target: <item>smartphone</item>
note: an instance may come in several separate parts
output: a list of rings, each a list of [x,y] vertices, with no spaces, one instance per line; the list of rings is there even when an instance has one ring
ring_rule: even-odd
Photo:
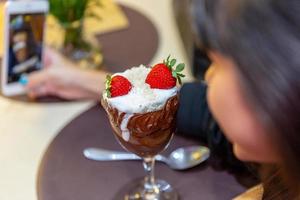
[[[9,96],[19,95],[25,93],[25,89],[23,85],[19,83],[21,77],[42,68],[43,42],[44,42],[45,22],[49,7],[47,0],[30,0],[26,1],[7,1],[5,5],[4,16],[4,51],[2,60],[1,75],[1,85],[2,95]]]

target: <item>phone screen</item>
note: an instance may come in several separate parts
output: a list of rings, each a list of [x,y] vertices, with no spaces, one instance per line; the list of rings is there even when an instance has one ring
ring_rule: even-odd
[[[42,66],[42,52],[44,29],[45,17],[45,13],[35,13],[33,14],[13,14],[9,16],[9,47],[8,60],[8,75],[7,82],[12,83],[17,82],[23,74],[27,74],[40,69]]]

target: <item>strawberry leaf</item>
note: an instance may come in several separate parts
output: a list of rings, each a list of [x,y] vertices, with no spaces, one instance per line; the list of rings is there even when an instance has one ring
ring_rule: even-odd
[[[173,67],[176,63],[176,59],[172,59],[170,62],[170,67]]]
[[[185,66],[185,64],[183,63],[179,64],[178,64],[175,71],[178,72],[180,72],[184,70]]]
[[[106,90],[106,94],[108,98],[111,98],[111,94],[110,90]]]
[[[106,94],[109,99],[111,97],[111,93],[110,90],[111,86],[112,76],[111,75],[107,75],[106,78],[105,86],[106,90]]]
[[[172,74],[173,77],[176,78],[177,78],[177,73],[173,71]]]
[[[179,73],[182,72],[184,70],[185,66],[185,64],[183,63],[178,64],[176,67],[176,69],[174,69],[177,61],[175,60],[177,59],[171,59],[171,55],[169,55],[166,60],[163,60],[163,62],[169,69],[172,74],[172,77],[176,78],[181,86],[182,82],[182,78],[186,77],[184,76],[186,75]]]
[[[169,60],[171,55],[168,56],[166,61],[167,61],[168,64],[169,62]]]
[[[180,77],[178,76],[177,78],[180,85],[182,85],[182,81]]]
[[[111,80],[112,79],[111,75],[107,75],[106,78],[106,80]]]

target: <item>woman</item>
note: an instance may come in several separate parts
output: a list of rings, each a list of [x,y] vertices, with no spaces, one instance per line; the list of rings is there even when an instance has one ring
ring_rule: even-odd
[[[208,0],[199,2],[196,6],[199,32],[204,40],[202,42],[214,64],[212,72],[208,79],[208,102],[213,114],[227,137],[233,144],[234,153],[240,160],[256,162],[263,164],[265,182],[263,199],[300,199],[300,193],[300,78],[300,31],[299,27],[300,13],[300,2],[296,0]]]
[[[212,61],[213,65],[207,78],[208,87],[207,92],[208,102],[212,112],[228,139],[232,142],[234,154],[241,160],[260,163],[262,166],[263,190],[257,190],[256,199],[286,199],[291,200],[300,198],[300,88],[300,4],[299,0],[200,0],[195,3],[196,16],[199,22],[198,27],[202,44]],[[56,94],[65,87],[54,86],[63,81],[50,81],[56,77],[52,71],[52,78],[46,78],[45,74],[36,74],[31,77],[28,87],[31,95],[47,94],[50,90],[44,88],[52,88],[52,93]],[[91,83],[84,82],[90,94],[99,94],[99,88],[97,83],[97,89],[91,89]],[[43,93],[39,93],[35,83],[44,82]],[[79,97],[85,97],[82,92]],[[104,75],[99,73],[98,78]],[[85,78],[93,83],[92,79]],[[84,80],[81,75],[79,80]]]

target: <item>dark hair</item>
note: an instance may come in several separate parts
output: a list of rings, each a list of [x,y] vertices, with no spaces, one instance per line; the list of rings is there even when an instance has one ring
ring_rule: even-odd
[[[276,152],[280,153],[282,161],[270,170],[273,176],[265,182],[265,194],[264,199],[293,199],[299,196],[300,182],[300,24],[300,0],[199,0],[194,3],[195,12],[198,23],[197,27],[199,32],[201,44],[208,50],[217,51],[233,60],[237,66],[237,70],[239,74],[239,80],[244,94],[247,98],[251,106],[255,109],[257,116],[262,122],[268,132],[270,140],[276,148]],[[268,197],[268,193],[274,196]],[[274,188],[270,189],[269,185]]]
[[[25,33],[27,36],[26,47],[27,45],[27,57],[31,57],[37,54],[36,50],[37,48],[36,42],[33,34],[32,29],[30,25],[26,23],[23,24],[23,25],[17,28],[12,31],[12,36],[16,35],[20,33]],[[12,39],[14,37],[11,37],[11,41]],[[13,44],[12,41],[11,44]]]

